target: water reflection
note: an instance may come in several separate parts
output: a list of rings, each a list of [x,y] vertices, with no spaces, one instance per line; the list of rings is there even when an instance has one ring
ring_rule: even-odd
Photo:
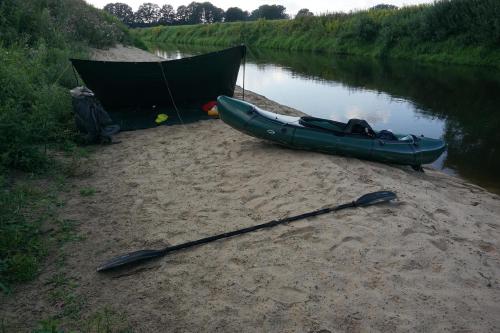
[[[381,60],[348,56],[331,56],[309,53],[250,49],[246,69],[245,87],[280,103],[293,107],[311,115],[343,121],[353,118],[365,118],[376,129],[388,128],[401,133],[423,134],[430,137],[443,137],[448,145],[448,152],[432,165],[449,173],[456,173],[495,192],[500,193],[500,158],[497,153],[500,142],[500,72],[489,68],[425,64],[407,61]],[[166,46],[159,54],[170,59],[207,52],[218,48]],[[238,83],[242,84],[241,70]]]

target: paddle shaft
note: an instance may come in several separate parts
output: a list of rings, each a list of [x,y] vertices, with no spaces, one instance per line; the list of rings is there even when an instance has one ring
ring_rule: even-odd
[[[222,239],[228,238],[262,229],[266,228],[270,228],[278,225],[292,222],[306,218],[312,217],[336,211],[347,208],[356,207],[355,201],[350,203],[344,204],[334,207],[325,208],[302,214],[277,220],[273,220],[269,222],[245,228],[212,236],[193,241],[164,248],[162,251],[165,254],[176,251],[208,243]]]
[[[265,223],[237,230],[216,235],[168,247],[158,250],[142,250],[133,252],[113,258],[97,268],[98,272],[106,271],[134,263],[154,258],[160,257],[172,252],[208,243],[222,239],[228,238],[266,228],[270,228],[278,225],[292,222],[303,219],[333,212],[348,208],[363,207],[396,199],[396,194],[389,191],[379,191],[377,192],[369,193],[362,196],[355,201],[333,207],[324,208],[294,216],[272,221]]]

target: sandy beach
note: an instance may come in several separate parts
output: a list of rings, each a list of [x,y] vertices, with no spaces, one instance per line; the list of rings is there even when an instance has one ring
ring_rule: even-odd
[[[338,156],[289,149],[253,138],[237,131],[218,120],[208,120],[190,124],[119,133],[116,138],[121,143],[99,147],[81,166],[83,176],[75,178],[61,210],[61,218],[78,221],[78,233],[85,239],[65,245],[66,262],[64,273],[78,284],[74,291],[85,300],[77,320],[85,321],[96,309],[105,307],[124,314],[124,320],[137,332],[494,332],[500,331],[500,197],[461,179],[430,169],[421,174],[411,169]],[[109,274],[96,274],[95,267],[113,256],[145,248],[158,248],[354,200],[364,193],[391,189],[400,199],[390,204],[348,210],[309,219],[184,251],[130,269]],[[38,321],[59,311],[61,304],[53,304],[48,296],[53,286],[46,282],[58,271],[56,255],[51,255],[44,270],[36,280],[17,288],[14,296],[0,299],[0,315],[19,331],[28,330]],[[265,109],[283,114],[299,114],[295,111],[248,91],[247,100]],[[81,188],[95,188],[94,196],[81,196]]]

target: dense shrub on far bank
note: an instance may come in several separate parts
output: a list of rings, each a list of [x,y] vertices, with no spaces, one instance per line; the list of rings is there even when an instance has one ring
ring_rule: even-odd
[[[387,56],[435,60],[458,63],[495,65],[500,68],[500,0],[442,0],[430,5],[409,6],[398,9],[374,9],[350,13],[337,13],[314,17],[302,17],[292,20],[247,22],[171,27],[159,27],[135,30],[136,34],[148,43],[180,43],[218,45],[232,45],[242,43],[257,47],[292,50],[304,50],[377,56]]]

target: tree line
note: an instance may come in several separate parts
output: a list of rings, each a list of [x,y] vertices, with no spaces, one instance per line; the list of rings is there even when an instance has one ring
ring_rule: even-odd
[[[286,13],[286,8],[281,5],[262,5],[251,12],[245,11],[238,7],[230,7],[225,11],[209,2],[191,2],[188,6],[181,5],[175,10],[171,5],[167,4],[162,6],[152,3],[144,3],[134,12],[130,6],[124,3],[108,3],[104,8],[105,11],[117,17],[126,24],[131,27],[147,27],[159,25],[182,25],[206,23],[245,21],[263,19],[271,20],[282,19],[288,19],[289,17]],[[313,14],[307,9],[301,9],[296,16],[313,16]]]

